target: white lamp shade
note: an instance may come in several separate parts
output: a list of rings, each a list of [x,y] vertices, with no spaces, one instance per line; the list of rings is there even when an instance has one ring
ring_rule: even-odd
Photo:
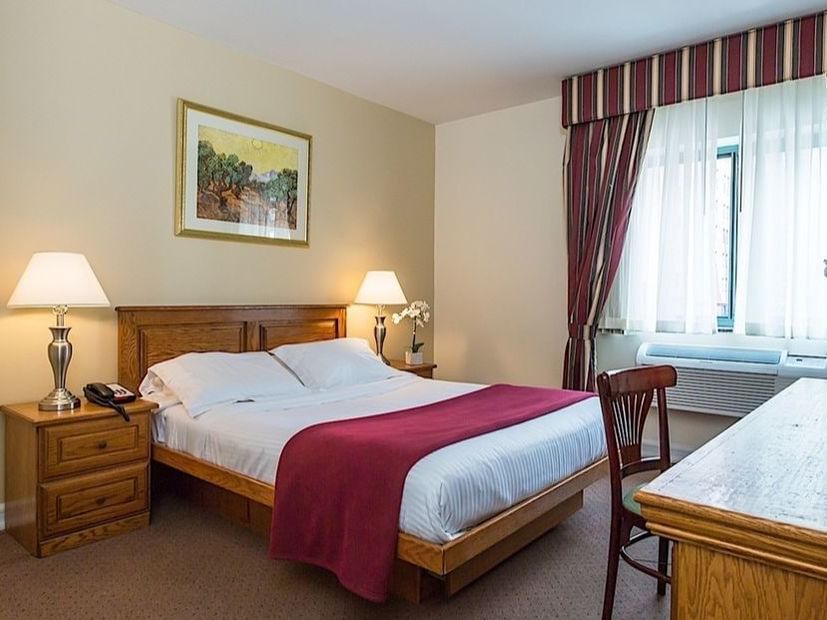
[[[402,305],[408,303],[394,271],[368,271],[363,280],[355,299],[355,303],[360,304],[385,305]]]
[[[75,307],[108,307],[110,303],[85,256],[79,253],[44,252],[33,255],[9,300],[8,307],[16,308],[37,307],[50,307],[63,305]]]

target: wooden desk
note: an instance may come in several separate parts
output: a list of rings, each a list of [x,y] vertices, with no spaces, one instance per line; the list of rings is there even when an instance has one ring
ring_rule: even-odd
[[[827,617],[827,380],[801,379],[637,492],[636,496],[650,530],[675,541],[673,554],[672,619],[822,619]]]

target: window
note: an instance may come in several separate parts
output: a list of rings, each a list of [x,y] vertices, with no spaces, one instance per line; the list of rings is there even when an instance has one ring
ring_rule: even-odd
[[[827,338],[827,282],[823,274],[827,248],[827,80],[820,76],[657,109],[635,193],[623,254],[602,321],[602,327],[634,331],[708,334],[726,330],[742,334],[789,338]]]
[[[738,145],[720,146],[717,152],[714,210],[714,253],[717,278],[716,290],[717,324],[719,330],[732,330],[734,322],[734,296],[736,257],[736,248],[735,237],[737,228],[738,166]]]

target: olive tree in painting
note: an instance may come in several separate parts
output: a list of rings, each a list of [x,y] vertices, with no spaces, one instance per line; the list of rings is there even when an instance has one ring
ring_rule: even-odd
[[[272,179],[265,184],[264,191],[266,197],[273,204],[284,204],[285,206],[289,225],[290,228],[295,228],[297,221],[298,174],[298,171],[284,168]]]
[[[297,229],[298,172],[298,154],[296,150],[283,145],[268,143],[209,127],[200,127],[199,131],[197,171],[197,218],[245,224],[255,224],[278,228]]]

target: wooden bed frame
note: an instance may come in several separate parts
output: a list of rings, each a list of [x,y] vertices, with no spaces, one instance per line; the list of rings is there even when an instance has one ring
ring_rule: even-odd
[[[118,382],[134,391],[151,365],[187,352],[221,351],[234,352],[268,350],[279,345],[344,337],[346,333],[346,305],[260,305],[256,306],[151,306],[118,308]],[[445,595],[453,594],[561,522],[582,507],[584,489],[606,474],[606,463],[603,459],[482,523],[449,543],[437,544],[400,532],[392,592],[406,600],[417,602],[440,591]],[[202,505],[256,531],[269,535],[270,519],[275,494],[273,486],[156,443],[152,455],[153,461],[163,467],[153,467],[153,476]]]

